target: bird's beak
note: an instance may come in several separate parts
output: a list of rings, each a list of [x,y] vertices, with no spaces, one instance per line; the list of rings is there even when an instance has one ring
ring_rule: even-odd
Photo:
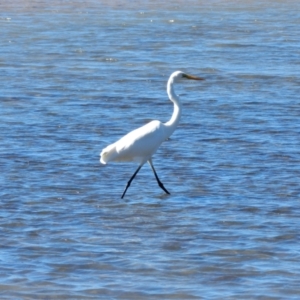
[[[203,78],[199,77],[187,74],[185,74],[184,77],[188,79],[197,80],[206,80]]]

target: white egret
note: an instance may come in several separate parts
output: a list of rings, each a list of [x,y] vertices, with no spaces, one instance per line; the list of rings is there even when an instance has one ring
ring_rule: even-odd
[[[105,164],[111,161],[119,161],[123,162],[128,161],[134,161],[140,164],[128,182],[122,195],[121,198],[123,198],[131,183],[143,165],[148,162],[154,174],[160,188],[164,190],[168,194],[170,194],[159,179],[152,162],[152,156],[156,151],[163,141],[167,139],[175,130],[179,122],[181,115],[182,106],[177,95],[175,94],[174,87],[174,83],[182,79],[205,80],[202,78],[190,75],[177,70],[176,72],[172,73],[167,84],[167,93],[170,99],[174,104],[174,110],[171,118],[168,122],[164,123],[157,120],[152,121],[141,127],[130,132],[119,140],[103,149],[100,155],[100,163]]]

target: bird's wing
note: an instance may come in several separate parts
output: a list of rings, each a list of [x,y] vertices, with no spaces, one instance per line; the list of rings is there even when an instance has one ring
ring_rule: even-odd
[[[155,152],[160,145],[165,139],[165,126],[159,121],[153,121],[141,127],[130,132],[116,142],[110,145],[103,149],[100,155],[100,162],[104,164],[108,163],[110,161],[136,161],[140,163],[146,162]]]
[[[146,161],[157,149],[164,140],[164,125],[159,121],[153,121],[137,129],[132,131],[123,137],[115,143],[116,149],[118,156],[117,160],[121,160],[128,161],[135,160],[139,161],[144,160]]]

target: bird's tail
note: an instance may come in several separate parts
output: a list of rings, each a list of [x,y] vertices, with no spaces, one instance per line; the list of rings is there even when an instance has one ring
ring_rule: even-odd
[[[117,155],[115,144],[112,144],[103,149],[100,155],[100,161],[102,164],[106,164],[110,161],[114,159]]]

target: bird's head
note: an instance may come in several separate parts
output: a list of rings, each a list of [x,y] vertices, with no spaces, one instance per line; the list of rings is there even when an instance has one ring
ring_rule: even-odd
[[[204,78],[199,77],[187,74],[181,71],[178,71],[174,72],[171,76],[171,77],[175,83],[176,82],[179,81],[183,79],[201,80],[204,80]]]

